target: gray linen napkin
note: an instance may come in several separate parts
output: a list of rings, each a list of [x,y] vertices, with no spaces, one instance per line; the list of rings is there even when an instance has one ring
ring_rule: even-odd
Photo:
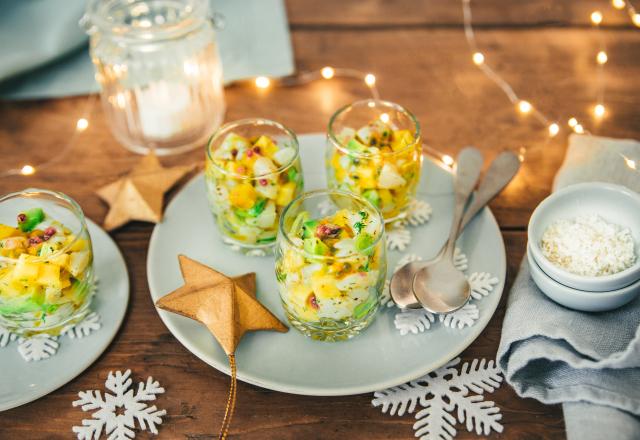
[[[587,313],[570,310],[552,301],[539,291],[531,278],[526,257],[510,293],[497,358],[507,380],[520,396],[534,398],[544,403],[562,403],[568,440],[583,440],[613,438],[617,440],[640,439],[640,298],[616,310],[599,313]],[[640,193],[640,172],[632,170],[625,162],[624,158],[635,160],[640,166],[640,143],[632,140],[620,140],[591,136],[572,135],[564,162],[555,179],[554,189],[585,181],[602,181],[621,184]]]

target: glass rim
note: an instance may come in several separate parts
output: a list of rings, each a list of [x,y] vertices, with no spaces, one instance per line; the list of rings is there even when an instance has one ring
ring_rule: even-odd
[[[415,115],[406,108],[399,104],[389,101],[377,99],[367,99],[355,101],[340,108],[330,117],[327,131],[328,137],[337,149],[350,156],[355,157],[368,158],[381,156],[386,157],[398,155],[407,151],[422,143],[421,136],[421,127],[419,122]],[[373,153],[362,153],[349,150],[340,142],[339,142],[333,129],[334,121],[347,110],[362,105],[373,107],[380,105],[386,106],[406,115],[412,122],[415,128],[415,135],[414,142],[397,151]],[[375,105],[370,106],[371,102]]]
[[[280,123],[269,119],[261,118],[246,118],[226,123],[221,126],[212,134],[207,143],[206,148],[207,161],[219,171],[227,176],[237,180],[252,181],[263,179],[279,175],[294,165],[299,158],[299,142],[297,136],[291,129]],[[212,150],[211,146],[213,141],[222,134],[227,131],[248,124],[269,125],[283,131],[293,142],[292,146],[295,150],[295,154],[289,161],[272,172],[255,176],[248,176],[229,171],[219,166],[212,157]]]
[[[288,204],[282,212],[279,219],[278,233],[284,236],[285,240],[292,248],[306,256],[310,259],[321,260],[346,260],[353,259],[355,255],[337,256],[316,255],[308,252],[302,247],[293,242],[289,234],[284,227],[284,220],[289,210],[296,202],[302,202],[315,196],[324,195],[330,196],[332,194],[354,199],[362,203],[374,213],[378,216],[380,225],[380,232],[371,245],[359,252],[366,255],[367,252],[375,248],[385,234],[385,223],[384,218],[379,210],[371,202],[360,196],[346,191],[328,188],[309,191],[302,194],[297,197]]]
[[[147,27],[140,27],[122,23],[116,23],[106,18],[104,12],[120,0],[90,0],[87,5],[84,16],[80,20],[80,24],[90,35],[95,27],[101,32],[105,32],[119,39],[149,41],[175,38],[188,33],[202,26],[210,15],[208,3],[203,0],[188,0],[184,2],[184,7],[191,5],[192,9],[182,18],[174,23],[166,24],[153,24]],[[136,3],[132,2],[123,6],[130,7]]]
[[[62,192],[55,191],[36,188],[26,188],[26,189],[7,194],[0,197],[0,203],[4,202],[10,199],[23,196],[26,194],[33,194],[42,193],[47,194],[65,202],[71,206],[71,210],[76,216],[79,219],[81,227],[74,240],[55,252],[46,256],[35,256],[29,261],[34,262],[38,262],[50,260],[63,254],[76,243],[79,241],[81,236],[87,231],[86,218],[81,208],[77,202]],[[13,262],[17,262],[19,258],[13,258],[0,256],[0,261]]]

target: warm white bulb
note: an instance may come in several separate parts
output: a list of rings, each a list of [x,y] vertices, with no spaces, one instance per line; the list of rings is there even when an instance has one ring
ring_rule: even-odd
[[[635,26],[640,27],[640,13],[636,13],[632,16],[632,20]]]
[[[625,163],[629,168],[633,170],[637,170],[637,165],[636,161],[631,159],[624,156],[623,156]]]
[[[624,0],[612,0],[611,2],[613,7],[619,10],[624,8],[626,4]]]
[[[606,110],[603,104],[598,104],[594,106],[594,113],[595,117],[600,118],[602,118],[605,114]]]
[[[31,175],[35,172],[35,168],[33,166],[29,165],[24,165],[21,169],[21,171],[20,171],[22,175]]]
[[[553,123],[548,126],[549,135],[552,137],[556,136],[559,133],[560,129],[559,125],[557,123]]]
[[[575,128],[578,124],[577,118],[573,117],[568,120],[568,125],[573,128],[574,126]]]
[[[364,80],[366,84],[370,87],[374,86],[376,82],[376,78],[374,74],[369,73],[365,76]]]
[[[386,113],[382,113],[380,116],[380,120],[384,123],[388,123],[390,119],[389,115]]]
[[[330,79],[334,77],[335,73],[334,69],[331,67],[327,66],[321,69],[321,73],[322,77],[326,79]]]
[[[583,134],[584,133],[584,129],[582,125],[580,124],[578,124],[573,127],[574,131],[579,134]]]
[[[598,25],[602,23],[603,17],[602,13],[599,11],[593,11],[590,17],[593,24],[596,25]]]
[[[598,64],[602,65],[606,63],[608,61],[608,57],[606,53],[607,52],[601,51],[599,52],[598,53],[596,58],[598,63]]]
[[[474,64],[479,65],[483,64],[485,59],[484,55],[482,53],[478,52],[477,52],[473,54],[473,60]]]
[[[255,83],[256,87],[263,89],[265,89],[269,87],[271,82],[269,78],[262,76],[258,76],[260,77],[255,78]]]
[[[518,107],[520,112],[525,114],[529,113],[532,109],[533,108],[532,106],[529,102],[524,100],[520,100],[518,104]]]
[[[442,161],[445,165],[450,166],[451,166],[454,164],[454,160],[451,156],[447,155],[443,155],[442,157]]]
[[[83,131],[87,128],[89,124],[88,120],[84,118],[79,118],[76,125],[78,131]]]

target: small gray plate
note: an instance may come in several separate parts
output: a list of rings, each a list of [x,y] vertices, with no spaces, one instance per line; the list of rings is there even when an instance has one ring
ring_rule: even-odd
[[[6,347],[0,349],[0,411],[7,410],[35,400],[55,390],[70,381],[84,371],[105,351],[117,332],[125,315],[129,298],[129,278],[125,262],[116,244],[107,233],[94,223],[87,219],[88,226],[94,250],[94,267],[98,281],[98,287],[90,308],[101,316],[102,328],[82,338],[71,339],[67,336],[58,337],[59,347],[56,354],[49,358],[41,361],[27,362],[22,358],[17,349],[17,341],[10,342]]]
[[[505,249],[499,227],[489,209],[485,209],[468,226],[458,243],[469,258],[469,272],[480,271],[489,272],[500,280],[491,294],[479,302],[480,318],[473,326],[460,330],[436,324],[427,332],[415,335],[401,336],[393,323],[397,308],[382,308],[372,325],[360,335],[349,341],[333,343],[315,341],[292,329],[287,333],[259,332],[246,334],[237,351],[238,379],[268,389],[297,394],[330,396],[367,393],[413,380],[441,366],[457,355],[476,339],[488,323],[498,304],[503,290],[506,271]],[[147,270],[151,296],[155,301],[183,284],[176,255],[183,254],[230,275],[236,275],[253,271],[257,273],[258,299],[286,324],[277,290],[273,257],[247,257],[231,250],[223,244],[207,205],[204,180],[201,174],[186,185],[167,207],[164,221],[156,226],[152,235],[147,260]],[[425,225],[411,229],[413,240],[405,252],[389,251],[389,273],[404,254],[414,253],[431,259],[446,239],[452,217],[452,174],[430,161],[425,159],[418,197],[429,202],[433,208],[433,218]],[[197,322],[165,311],[158,312],[168,328],[183,345],[202,360],[229,375],[228,359],[211,334]],[[306,191],[325,187],[324,155],[325,136],[316,134],[299,136]]]

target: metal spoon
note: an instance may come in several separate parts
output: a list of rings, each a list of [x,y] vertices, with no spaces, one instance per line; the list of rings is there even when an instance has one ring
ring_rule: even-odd
[[[481,210],[503,190],[518,172],[520,165],[518,157],[513,152],[505,151],[497,156],[489,167],[464,215],[459,234],[475,216]],[[419,261],[406,264],[392,275],[390,286],[390,293],[395,303],[401,308],[422,308],[421,304],[417,300],[413,292],[413,279],[416,272],[430,262]],[[445,243],[434,259],[441,255],[445,248]]]

